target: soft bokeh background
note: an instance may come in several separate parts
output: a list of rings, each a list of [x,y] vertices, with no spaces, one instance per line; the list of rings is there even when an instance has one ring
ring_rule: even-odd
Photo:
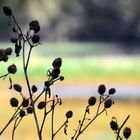
[[[29,66],[29,74],[32,84],[36,84],[41,89],[43,82],[46,78],[45,75],[47,71],[51,66],[52,61],[57,57],[62,57],[63,60],[62,73],[65,77],[64,82],[59,82],[52,87],[52,92],[61,96],[63,100],[63,106],[59,107],[56,114],[56,127],[58,127],[63,121],[65,117],[65,112],[70,109],[73,109],[74,117],[70,125],[68,135],[66,138],[62,131],[56,139],[69,139],[74,132],[73,129],[78,125],[78,121],[83,114],[88,99],[91,95],[98,97],[97,90],[99,84],[105,84],[108,90],[111,87],[115,87],[117,91],[113,98],[115,99],[115,105],[109,110],[107,118],[104,113],[81,137],[80,140],[89,139],[101,140],[104,139],[110,140],[115,139],[114,135],[110,128],[109,124],[111,117],[116,116],[121,124],[128,114],[132,115],[126,125],[132,128],[132,135],[129,140],[139,140],[140,134],[140,123],[139,119],[140,115],[139,111],[140,103],[140,23],[140,17],[139,0],[118,0],[114,1],[110,0],[72,0],[68,1],[64,0],[21,0],[23,1],[17,0],[0,0],[0,48],[15,47],[9,42],[10,38],[14,36],[10,30],[12,26],[8,26],[9,19],[2,14],[2,6],[7,5],[11,7],[15,15],[23,30],[27,30],[29,21],[36,19],[40,22],[41,28],[40,34],[41,38],[41,45],[37,47],[33,50],[31,62]],[[8,79],[4,81],[0,78],[0,130],[5,125],[13,111],[9,104],[9,99],[14,96],[20,97],[8,89]],[[32,117],[28,117],[28,119],[25,119],[17,130],[16,139],[27,140],[36,139],[36,131]],[[0,64],[0,75],[4,74],[8,65],[14,63],[16,63],[18,67],[18,72],[16,76],[13,76],[13,80],[21,84],[25,87],[25,83],[22,68],[22,62],[13,55],[13,57],[9,62]],[[3,134],[0,139],[4,140],[11,139],[11,125]],[[44,135],[49,135],[49,118],[48,120],[48,126],[45,131]],[[41,112],[39,112],[39,117],[41,117]]]

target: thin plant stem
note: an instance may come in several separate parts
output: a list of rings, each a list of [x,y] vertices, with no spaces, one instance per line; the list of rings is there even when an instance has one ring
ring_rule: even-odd
[[[0,136],[10,124],[13,120],[18,114],[16,113],[20,110],[21,104],[14,113],[8,122],[2,130],[1,129]]]
[[[51,140],[55,139],[54,138],[54,112],[55,106],[54,105],[54,101],[53,99],[52,107],[52,111],[51,124],[51,137],[52,135]]]
[[[125,124],[129,118],[131,116],[129,115],[128,115],[120,127],[118,131],[116,140],[118,140],[120,137],[120,132],[122,128]]]
[[[48,105],[46,105],[44,109],[44,115],[42,123],[40,130],[40,135],[42,135],[42,132],[44,124],[46,119],[47,113],[46,114],[47,106]],[[47,94],[45,92],[45,103],[47,104]]]
[[[31,104],[33,108],[33,112],[35,121],[38,134],[39,140],[42,140],[42,138],[41,138],[39,130],[40,130],[38,121],[35,109],[33,100],[31,91],[30,87],[30,83],[28,77],[26,66],[25,61],[25,42],[23,39],[23,55],[22,53],[23,57],[23,67],[25,78],[29,93]],[[30,54],[29,52],[28,56]]]
[[[68,121],[68,118],[60,127],[53,135],[54,138],[55,136],[65,125]]]
[[[18,118],[16,118],[14,124],[14,126],[12,132],[12,140],[14,140],[14,135],[15,137],[14,133],[15,134],[16,125]]]
[[[81,133],[78,133],[76,137],[73,139],[75,140],[79,139],[78,138],[87,128],[93,121],[105,111],[105,108],[97,114],[96,114],[94,118],[93,116],[93,119],[79,132]]]
[[[26,71],[27,70],[30,58],[32,50],[33,47],[30,46],[29,52],[27,60],[25,67]]]

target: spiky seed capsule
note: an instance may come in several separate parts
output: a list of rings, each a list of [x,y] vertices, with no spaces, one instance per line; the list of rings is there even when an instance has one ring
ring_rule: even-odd
[[[25,112],[24,110],[21,110],[19,115],[21,116],[19,117],[24,117],[26,113]]]
[[[19,101],[14,97],[10,99],[10,103],[12,107],[17,107],[19,103]]]
[[[98,92],[101,96],[102,95],[105,93],[106,89],[105,85],[101,84],[101,86],[100,84],[98,88]]]
[[[13,86],[14,88],[17,92],[21,92],[22,91],[22,87],[18,84],[14,84]]]
[[[25,99],[25,97],[22,102],[22,106],[24,107],[28,107],[29,103],[29,99]]]
[[[113,102],[112,101],[111,99],[107,99],[104,103],[104,107],[106,108],[110,108],[111,107]]]
[[[52,66],[55,68],[60,68],[62,64],[62,59],[61,58],[57,58],[53,61]]]
[[[28,114],[32,114],[33,112],[33,106],[32,108],[31,106],[27,108],[27,112]]]
[[[40,39],[41,38],[37,35],[34,35],[32,38],[33,45],[34,44],[39,43]]]
[[[42,109],[46,106],[46,102],[42,101],[38,104],[38,109]]]
[[[60,81],[63,81],[65,79],[63,78],[65,77],[61,76],[59,77]]]
[[[17,70],[16,66],[17,65],[13,64],[9,66],[8,69],[8,73],[15,74]]]
[[[116,91],[116,89],[114,88],[110,88],[109,91],[109,95],[114,94]]]
[[[91,106],[95,105],[96,101],[96,98],[94,97],[90,97],[88,101],[89,106]]]
[[[117,131],[119,128],[118,124],[116,124],[118,123],[112,120],[110,123],[110,126],[112,130]]]
[[[66,113],[66,118],[68,119],[72,117],[73,116],[73,112],[71,110]]]
[[[37,90],[37,88],[34,84],[32,87],[32,91],[34,94]]]
[[[4,14],[7,16],[11,16],[12,14],[12,9],[10,7],[6,6],[4,6],[3,9]]]
[[[123,134],[125,138],[129,138],[129,137],[131,134],[131,129],[127,127],[123,130]]]
[[[54,79],[58,77],[60,73],[60,69],[58,68],[54,68],[52,71],[51,75],[53,79]]]
[[[11,55],[12,53],[12,48],[8,47],[10,48],[6,48],[5,51],[6,56],[7,55]]]

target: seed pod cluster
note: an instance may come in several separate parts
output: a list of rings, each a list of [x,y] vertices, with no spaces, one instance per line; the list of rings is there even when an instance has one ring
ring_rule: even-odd
[[[58,58],[55,59],[52,63],[53,69],[51,73],[52,78],[54,79],[58,78],[59,75],[61,71],[60,70],[60,69],[62,65],[62,59],[58,57]],[[63,78],[65,77],[61,76],[59,78],[61,81],[65,79]]]
[[[0,61],[2,61],[7,62],[9,57],[12,53],[12,48],[8,47],[10,48],[2,49],[0,49]]]
[[[38,21],[36,20],[34,20],[30,22],[29,25],[29,29],[35,31],[33,32],[38,33],[40,30],[40,26]]]

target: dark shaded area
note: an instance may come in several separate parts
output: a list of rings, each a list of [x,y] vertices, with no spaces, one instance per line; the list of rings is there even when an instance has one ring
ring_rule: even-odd
[[[49,41],[69,41],[92,42],[118,42],[122,44],[120,47],[125,50],[129,53],[133,53],[133,51],[139,51],[139,47],[140,46],[136,45],[140,43],[140,17],[139,0],[134,0],[136,1],[131,0],[125,1],[118,0],[114,1],[110,0],[80,0],[74,1],[76,0],[67,1],[63,0],[55,1],[42,0],[39,2],[31,0],[32,1],[25,0],[21,0],[23,1],[17,0],[13,1],[7,0],[8,1],[1,0],[0,3],[1,7],[0,20],[0,32],[1,30],[0,39],[2,41],[8,41],[12,33],[9,30],[7,26],[7,18],[3,15],[2,10],[2,5],[10,5],[23,28],[28,28],[28,24],[34,17],[40,21],[41,27],[41,32],[40,37],[41,35],[42,40]]]

